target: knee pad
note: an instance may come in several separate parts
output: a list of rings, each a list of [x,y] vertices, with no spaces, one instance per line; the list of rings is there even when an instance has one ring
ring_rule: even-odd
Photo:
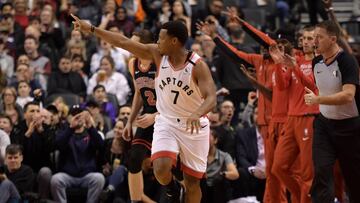
[[[133,145],[130,150],[129,160],[128,167],[129,172],[134,174],[140,172],[142,169],[142,163],[145,158],[146,157],[149,150],[144,146],[140,145]]]

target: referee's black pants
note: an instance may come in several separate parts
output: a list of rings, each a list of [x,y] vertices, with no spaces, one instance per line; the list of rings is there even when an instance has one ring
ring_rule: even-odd
[[[315,174],[312,186],[311,194],[313,203],[334,203],[334,181],[333,172],[335,162],[338,158],[341,169],[349,195],[350,203],[360,203],[360,117],[341,120],[334,120],[328,119],[321,115],[318,115],[314,121],[313,153],[313,159]]]

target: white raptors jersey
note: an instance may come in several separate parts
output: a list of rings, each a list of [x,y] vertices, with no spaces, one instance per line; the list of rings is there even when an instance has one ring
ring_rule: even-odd
[[[163,56],[158,71],[158,75],[155,80],[155,87],[157,98],[156,106],[159,113],[166,118],[170,120],[186,118],[196,111],[204,101],[202,97],[198,87],[192,77],[192,71],[195,65],[201,57],[194,52],[190,52],[187,60],[183,68],[179,70],[175,71],[174,68],[168,59],[168,56]]]

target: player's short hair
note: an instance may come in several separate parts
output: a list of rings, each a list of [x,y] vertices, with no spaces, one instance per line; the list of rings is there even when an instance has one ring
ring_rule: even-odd
[[[331,21],[324,21],[316,25],[316,27],[322,28],[326,30],[327,34],[331,36],[336,36],[338,40],[341,34],[341,31],[338,26],[337,26],[335,22]]]
[[[305,31],[310,32],[315,30],[315,27],[311,25],[307,25],[301,30]]]
[[[167,30],[167,34],[173,37],[176,37],[182,45],[186,45],[185,44],[188,38],[188,31],[186,25],[182,22],[178,20],[176,21],[170,21],[162,25],[161,29],[163,29]]]

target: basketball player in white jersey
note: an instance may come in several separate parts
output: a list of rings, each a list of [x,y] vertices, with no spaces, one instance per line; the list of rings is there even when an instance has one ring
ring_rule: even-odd
[[[205,172],[207,163],[207,156],[209,148],[209,122],[205,115],[216,106],[216,95],[215,86],[208,67],[205,62],[201,60],[197,54],[188,52],[184,47],[188,37],[188,32],[186,27],[181,21],[172,21],[162,25],[159,35],[159,39],[157,44],[142,44],[131,40],[119,33],[112,32],[97,28],[78,18],[72,15],[75,20],[74,22],[75,29],[85,32],[91,33],[113,45],[127,50],[142,59],[155,61],[158,69],[155,84],[157,99],[156,106],[160,115],[156,116],[155,121],[152,148],[152,157],[155,177],[163,185],[167,185],[170,189],[174,183],[173,176],[171,170],[175,163],[176,157],[179,153],[183,171],[185,187],[185,203],[199,203],[201,199],[200,180]]]

